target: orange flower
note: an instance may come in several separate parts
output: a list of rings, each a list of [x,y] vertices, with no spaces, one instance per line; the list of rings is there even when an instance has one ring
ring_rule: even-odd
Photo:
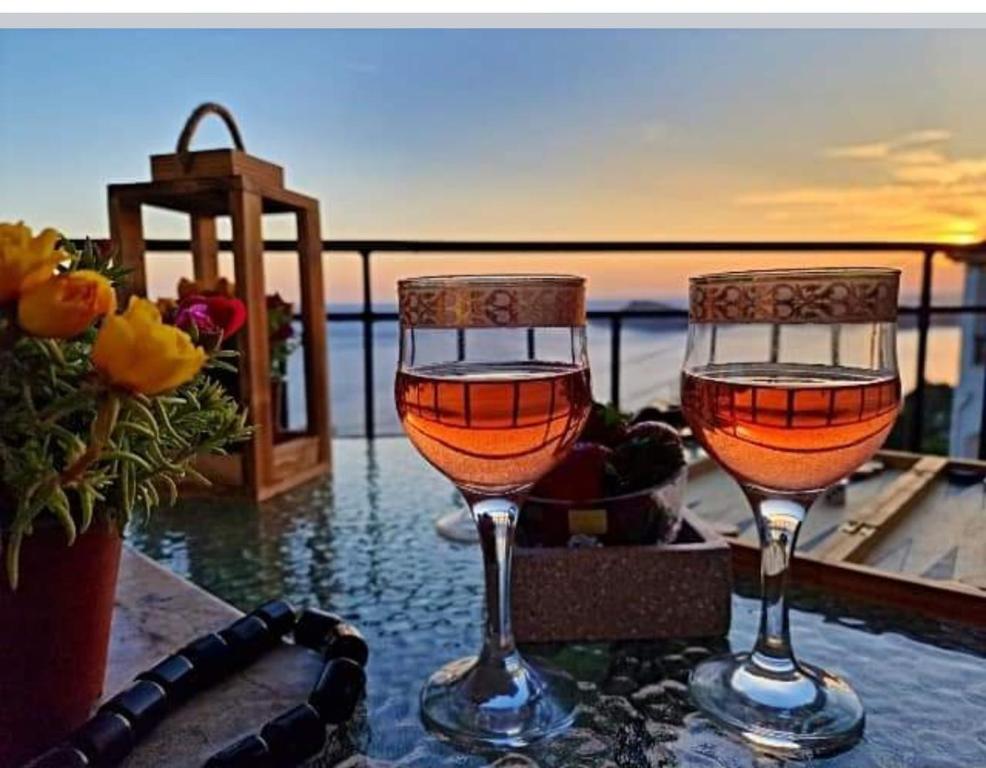
[[[56,276],[29,289],[21,297],[18,304],[18,322],[23,330],[35,336],[57,338],[71,338],[85,331],[96,318],[116,311],[116,296],[111,284],[105,277],[91,270],[79,270]]]
[[[34,236],[31,229],[22,223],[15,224],[0,222],[0,303],[11,301],[19,297],[23,291],[49,278],[57,264],[67,256],[55,247],[61,237],[56,231],[49,228]]]
[[[188,334],[173,326],[164,324],[159,311],[150,300],[132,297],[126,311],[121,314],[107,316],[101,327],[93,348],[92,359],[95,366],[109,382],[124,389],[149,395],[155,395],[173,389],[195,377],[207,359],[204,350],[194,344]]]

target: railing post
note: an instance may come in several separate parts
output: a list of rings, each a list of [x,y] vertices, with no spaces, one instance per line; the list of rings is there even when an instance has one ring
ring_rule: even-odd
[[[529,327],[526,332],[527,354],[527,359],[533,361],[536,357],[535,334],[535,330],[533,327]]]
[[[612,403],[615,408],[619,409],[620,405],[620,393],[621,353],[621,343],[622,317],[614,314],[611,318],[611,372],[610,376],[611,380],[611,394],[610,398]]]
[[[466,343],[465,328],[456,328],[456,334],[457,356],[457,361],[462,362],[466,359]]]
[[[373,349],[373,317],[370,260],[371,250],[360,250],[362,268],[363,292],[362,326],[363,330],[363,342],[365,429],[366,436],[371,439],[375,436],[374,372]]]
[[[909,450],[913,452],[920,452],[923,440],[925,400],[927,347],[930,322],[931,293],[934,250],[925,250],[923,256],[921,291],[918,318],[917,369],[913,403],[912,420],[910,425]]]
[[[986,360],[983,360],[983,366],[984,374],[982,403],[980,425],[978,456],[979,460],[986,460]],[[974,350],[974,362],[976,353]],[[961,445],[958,450],[962,450]]]

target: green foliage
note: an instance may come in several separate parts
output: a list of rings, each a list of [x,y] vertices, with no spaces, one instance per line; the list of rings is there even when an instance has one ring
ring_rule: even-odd
[[[228,445],[249,437],[246,415],[220,385],[203,372],[173,392],[150,397],[111,389],[99,379],[90,359],[96,328],[72,340],[39,339],[21,335],[15,326],[13,307],[0,308],[0,524],[9,582],[16,587],[20,544],[42,515],[52,515],[64,529],[69,544],[92,523],[94,515],[104,515],[122,529],[131,519],[145,517],[164,500],[174,503],[179,484],[190,480],[206,482],[191,465],[198,453],[223,453]],[[123,273],[90,244],[80,252],[64,244],[71,257],[68,269],[93,269],[118,282]],[[209,362],[212,367],[229,368],[228,353],[220,352]]]
[[[103,275],[115,285],[122,283],[129,271],[125,268],[114,264],[112,260],[112,253],[107,242],[106,247],[101,247],[87,238],[82,249],[77,249],[72,241],[62,240],[59,248],[70,256],[67,264],[61,267],[60,271],[67,272],[85,269],[94,271]]]

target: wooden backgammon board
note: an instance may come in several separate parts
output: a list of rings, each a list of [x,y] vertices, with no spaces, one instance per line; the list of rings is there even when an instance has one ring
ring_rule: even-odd
[[[819,499],[812,508],[801,531],[792,576],[796,583],[808,584],[882,603],[896,605],[931,616],[986,625],[986,463],[893,451],[881,451],[870,469],[844,487],[843,504],[835,493]],[[702,457],[690,465],[685,507],[723,534],[731,544],[736,571],[755,573],[760,565],[754,518],[738,485],[710,459]]]

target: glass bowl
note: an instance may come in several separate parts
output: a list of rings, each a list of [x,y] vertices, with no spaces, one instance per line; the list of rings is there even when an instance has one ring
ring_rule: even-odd
[[[517,544],[528,547],[539,546],[558,547],[588,545],[641,545],[667,543],[675,541],[681,526],[681,510],[688,467],[683,467],[664,482],[635,492],[595,499],[574,501],[530,496],[524,504],[517,527]]]

